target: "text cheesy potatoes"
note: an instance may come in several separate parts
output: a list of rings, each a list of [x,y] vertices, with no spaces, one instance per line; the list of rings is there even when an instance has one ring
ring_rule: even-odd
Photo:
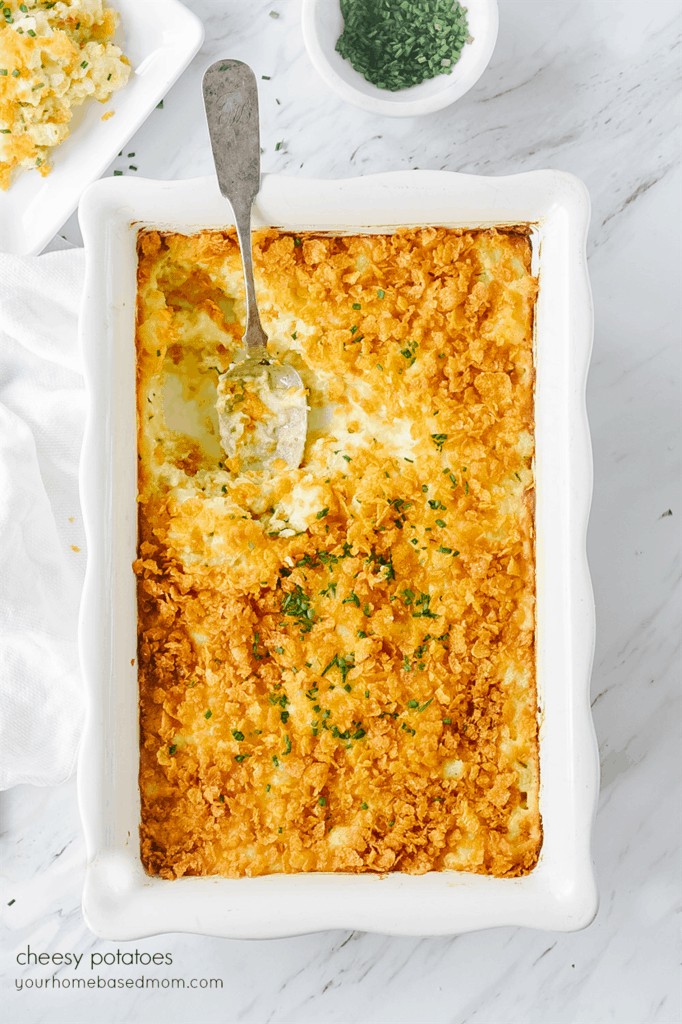
[[[138,596],[141,739],[142,861],[150,874],[242,876],[281,872],[411,872],[452,869],[502,876],[526,875],[536,864],[541,845],[535,647],[533,320],[537,283],[531,272],[531,244],[524,229],[455,230],[430,227],[386,234],[334,236],[265,230],[256,234],[254,249],[259,305],[273,355],[298,369],[309,394],[309,432],[302,466],[247,473],[220,448],[215,406],[218,377],[236,358],[243,330],[245,296],[235,235],[211,230],[191,236],[151,231],[139,235],[137,357],[139,504]]]
[[[131,67],[120,48],[111,42],[119,16],[101,0],[24,0],[3,0],[0,4],[0,189],[8,189],[18,168],[36,168],[42,176],[49,174],[51,151],[68,137],[74,110],[90,97],[104,102],[128,81]]]

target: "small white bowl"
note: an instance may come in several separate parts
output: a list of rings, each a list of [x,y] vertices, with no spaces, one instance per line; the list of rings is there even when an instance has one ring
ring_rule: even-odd
[[[355,70],[350,63],[335,50],[336,43],[343,29],[343,21],[339,0],[303,0],[302,15],[302,28],[305,45],[312,64],[325,82],[344,99],[370,112],[393,116],[415,116],[440,110],[461,97],[476,83],[491,59],[498,33],[498,13],[497,0],[464,0],[472,42],[465,45],[459,59],[450,73],[440,75],[414,86],[394,92],[376,87]]]

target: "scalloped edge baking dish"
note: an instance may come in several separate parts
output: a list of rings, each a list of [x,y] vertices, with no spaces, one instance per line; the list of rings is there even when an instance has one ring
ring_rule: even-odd
[[[399,172],[335,181],[265,176],[254,212],[256,223],[293,229],[378,230],[412,223],[470,227],[531,223],[540,284],[536,315],[536,463],[537,641],[543,846],[538,866],[526,877],[506,879],[452,872],[406,875],[299,874],[237,879],[187,877],[171,881],[146,876],[139,857],[137,630],[135,578],[131,566],[136,553],[136,460],[135,385],[136,234],[141,225],[189,232],[231,223],[229,209],[212,178],[175,182],[111,179],[90,186],[79,208],[88,261],[80,327],[89,407],[80,471],[81,496],[87,540],[88,562],[80,615],[80,655],[88,696],[86,726],[79,759],[79,799],[88,854],[82,909],[89,927],[101,937],[120,940],[173,931],[257,939],[338,928],[406,935],[449,934],[493,926],[516,925],[571,931],[589,925],[599,905],[589,845],[599,785],[598,756],[588,696],[594,644],[594,607],[586,554],[586,533],[592,489],[592,461],[584,394],[592,341],[592,308],[585,253],[590,201],[582,182],[570,175],[548,169],[499,179],[430,171]]]

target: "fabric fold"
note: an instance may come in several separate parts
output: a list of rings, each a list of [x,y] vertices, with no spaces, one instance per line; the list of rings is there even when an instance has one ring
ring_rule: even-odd
[[[78,339],[78,317],[84,272],[84,251],[72,250],[29,259],[0,254],[0,789],[23,783],[42,785],[60,783],[72,773],[82,724],[84,699],[78,664],[77,633],[78,610],[86,556],[78,493],[78,466],[85,414],[85,399]]]

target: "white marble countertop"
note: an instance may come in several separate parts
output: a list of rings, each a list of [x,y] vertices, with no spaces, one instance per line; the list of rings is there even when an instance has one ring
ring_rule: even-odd
[[[185,0],[206,23],[206,43],[192,65],[137,134],[112,168],[149,177],[180,178],[212,171],[200,92],[201,72],[216,57],[234,56],[252,63],[260,79],[263,170],[330,178],[418,166],[497,175],[550,166],[574,172],[588,184],[594,205],[589,254],[596,309],[595,346],[588,393],[595,457],[595,491],[588,543],[597,604],[598,636],[593,679],[593,708],[602,762],[602,792],[593,845],[602,903],[596,920],[586,931],[569,935],[508,928],[450,938],[401,939],[335,932],[267,942],[232,941],[174,934],[129,944],[96,941],[82,920],[79,901],[85,860],[73,781],[52,789],[18,788],[3,795],[4,1006],[8,1022],[140,1022],[144,1024],[183,1022],[430,1022],[512,1024],[679,1022],[682,1018],[679,991],[679,939],[673,916],[680,889],[679,689],[680,540],[679,388],[680,334],[679,5],[676,0],[501,0],[499,41],[491,65],[475,88],[450,109],[416,120],[384,119],[345,105],[317,78],[302,47],[299,0]],[[89,955],[124,951],[171,954],[173,967],[103,967],[93,977],[222,978],[223,989],[18,990],[15,980],[43,978],[56,970],[16,964],[29,945],[31,950]],[[75,216],[65,225],[52,247],[81,244]]]

